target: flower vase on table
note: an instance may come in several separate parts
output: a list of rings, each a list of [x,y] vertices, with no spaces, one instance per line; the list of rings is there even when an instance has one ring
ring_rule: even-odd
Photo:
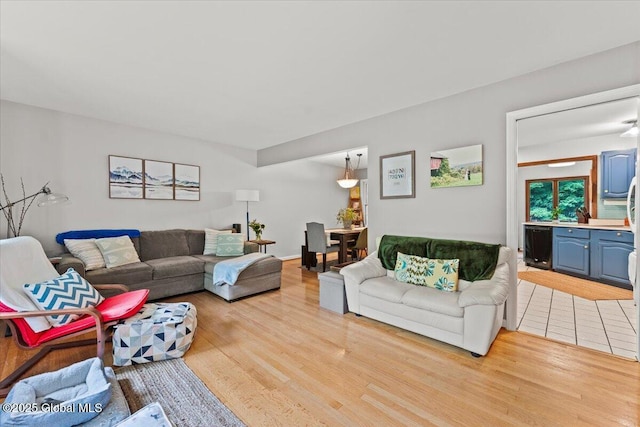
[[[249,223],[249,227],[254,231],[255,235],[255,240],[261,240],[262,233],[265,227],[265,224],[261,223],[260,223],[255,219]]]

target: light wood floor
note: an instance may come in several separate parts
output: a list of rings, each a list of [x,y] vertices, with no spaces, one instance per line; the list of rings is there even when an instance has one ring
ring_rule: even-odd
[[[229,304],[207,292],[181,296],[170,300],[194,302],[198,309],[198,330],[192,347],[185,357],[186,363],[227,406],[249,426],[298,426],[309,425],[350,426],[433,425],[560,425],[635,426],[640,424],[640,363],[518,332],[502,331],[486,357],[475,359],[466,351],[353,314],[341,315],[319,308],[317,274],[298,268],[299,259],[284,263],[282,289]],[[91,356],[93,351],[90,347],[52,353],[28,374],[56,369]],[[4,376],[24,355],[7,338],[0,338],[0,360]]]

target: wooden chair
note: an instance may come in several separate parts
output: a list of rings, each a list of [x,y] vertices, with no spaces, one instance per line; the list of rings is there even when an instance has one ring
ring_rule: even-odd
[[[52,266],[39,242],[32,237],[24,236],[0,241],[0,317],[9,327],[16,343],[21,349],[34,349],[40,347],[40,351],[21,365],[0,382],[0,397],[5,397],[11,385],[52,350],[95,344],[98,358],[103,358],[108,329],[120,320],[130,317],[138,312],[147,299],[149,291],[145,289],[129,292],[125,285],[94,285],[99,291],[108,289],[124,292],[104,299],[98,306],[80,309],[76,308],[42,311],[23,293],[22,286],[28,283],[37,283],[56,278],[60,275]],[[47,327],[46,315],[79,314],[81,318],[59,327]],[[92,330],[96,330],[96,339],[69,341],[68,338],[84,334]]]
[[[316,254],[321,252],[323,256],[323,272],[326,271],[326,257],[327,253],[338,252],[340,248],[339,245],[339,241],[333,240],[327,241],[327,237],[325,233],[325,229],[323,224],[315,222],[306,223],[307,233],[308,252]]]
[[[360,260],[363,258],[362,254],[363,252],[365,257],[367,255],[368,237],[368,228],[364,228],[359,234],[354,246],[351,247],[352,253],[352,259],[356,260]]]

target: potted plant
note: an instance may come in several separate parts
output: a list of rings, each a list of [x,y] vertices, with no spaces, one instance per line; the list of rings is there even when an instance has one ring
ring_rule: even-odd
[[[265,224],[261,223],[258,222],[256,218],[249,223],[249,227],[253,230],[256,236],[256,240],[261,240],[261,234],[265,227]]]
[[[338,211],[336,218],[338,223],[342,223],[345,229],[351,229],[353,221],[358,220],[358,213],[354,209],[350,208],[343,208]]]
[[[551,214],[552,222],[557,223],[559,219],[559,216],[561,212],[561,210],[559,206],[555,206],[551,211]]]

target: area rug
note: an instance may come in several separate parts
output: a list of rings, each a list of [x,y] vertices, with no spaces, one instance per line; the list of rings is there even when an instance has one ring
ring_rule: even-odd
[[[543,271],[524,271],[518,272],[518,278],[526,281],[574,295],[589,300],[620,300],[633,299],[633,291],[627,290],[612,286],[550,271],[541,270]]]
[[[212,394],[206,386],[187,366],[181,358],[125,367],[115,369],[116,375],[132,413],[153,402],[159,402],[171,422],[177,426],[244,426],[246,425]]]

